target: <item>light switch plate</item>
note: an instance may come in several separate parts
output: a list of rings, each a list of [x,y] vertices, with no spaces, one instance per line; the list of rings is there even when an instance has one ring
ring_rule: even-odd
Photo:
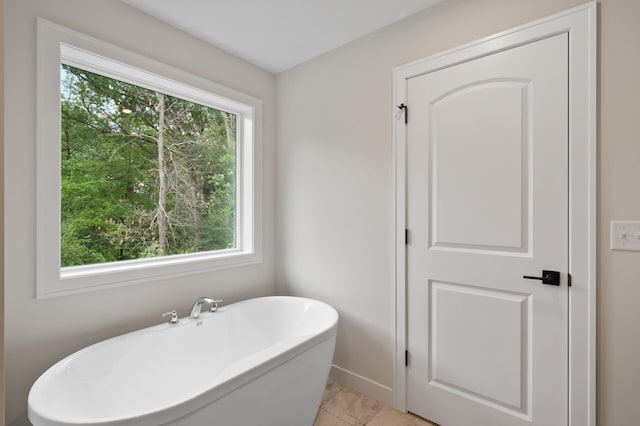
[[[619,250],[640,251],[640,221],[611,221],[610,233],[611,243],[610,241],[611,250]]]

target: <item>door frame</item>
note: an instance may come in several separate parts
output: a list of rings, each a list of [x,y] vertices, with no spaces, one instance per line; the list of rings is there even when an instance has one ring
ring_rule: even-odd
[[[597,1],[591,2],[420,60],[396,67],[393,71],[393,136],[395,189],[395,333],[393,399],[394,408],[407,412],[407,368],[405,364],[405,353],[407,346],[406,214],[407,138],[404,113],[411,119],[410,110],[398,110],[399,105],[407,105],[407,81],[411,78],[494,53],[562,33],[569,33],[569,272],[573,281],[569,293],[569,379],[568,400],[569,426],[596,426],[596,210],[597,74]]]

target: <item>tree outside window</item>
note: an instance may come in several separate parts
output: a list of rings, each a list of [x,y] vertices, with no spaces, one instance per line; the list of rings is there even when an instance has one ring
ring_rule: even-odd
[[[61,75],[61,267],[76,266],[171,255],[231,249],[236,247],[236,159],[237,115],[62,64]]]

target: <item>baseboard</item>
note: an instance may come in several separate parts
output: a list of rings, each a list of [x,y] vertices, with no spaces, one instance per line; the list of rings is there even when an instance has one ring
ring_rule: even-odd
[[[330,378],[331,380],[345,385],[353,389],[377,400],[389,406],[393,406],[393,390],[390,388],[350,371],[334,365],[333,364],[330,373]]]

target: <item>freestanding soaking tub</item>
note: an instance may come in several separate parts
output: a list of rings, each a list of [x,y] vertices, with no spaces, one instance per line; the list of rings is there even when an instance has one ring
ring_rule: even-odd
[[[48,369],[32,386],[28,399],[28,417],[35,426],[70,425],[93,425],[270,426],[311,426],[320,403],[334,353],[338,314],[331,306],[315,300],[291,297],[267,297],[248,300],[219,308],[215,313],[203,313],[199,319],[183,318],[175,325],[162,324],[123,335],[92,345],[69,356]]]

